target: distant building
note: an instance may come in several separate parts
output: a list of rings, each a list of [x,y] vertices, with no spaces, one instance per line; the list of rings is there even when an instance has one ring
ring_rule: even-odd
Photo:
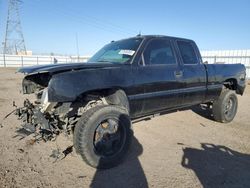
[[[20,52],[17,53],[17,55],[25,55],[32,56],[33,54],[33,52],[31,51],[26,51],[26,55],[25,52],[20,51]]]

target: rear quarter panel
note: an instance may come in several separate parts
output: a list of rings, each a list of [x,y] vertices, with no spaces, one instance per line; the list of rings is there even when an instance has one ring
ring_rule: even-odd
[[[236,92],[239,94],[243,94],[245,86],[245,80],[241,79],[241,75],[244,75],[246,72],[245,66],[241,64],[208,64],[206,65],[208,77],[207,85],[208,91],[207,96],[207,100],[213,98],[211,99],[215,99],[218,98],[223,87],[223,83],[227,80],[231,79],[235,79],[237,82],[237,88]]]

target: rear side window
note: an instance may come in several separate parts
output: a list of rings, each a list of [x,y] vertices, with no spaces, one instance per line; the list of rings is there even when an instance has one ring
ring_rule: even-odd
[[[195,51],[191,43],[183,41],[177,41],[178,48],[179,48],[182,59],[184,64],[196,64],[198,63],[198,59],[196,55]]]
[[[169,40],[161,39],[155,39],[151,41],[150,41],[143,54],[145,64],[156,64],[154,65],[161,64],[176,64],[175,56],[171,47],[171,44]]]

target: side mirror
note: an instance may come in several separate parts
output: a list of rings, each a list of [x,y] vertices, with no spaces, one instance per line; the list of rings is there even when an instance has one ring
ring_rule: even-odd
[[[208,61],[206,61],[202,63],[207,64],[208,64]]]

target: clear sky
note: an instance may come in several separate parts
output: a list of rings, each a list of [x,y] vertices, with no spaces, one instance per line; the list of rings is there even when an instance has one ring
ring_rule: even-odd
[[[76,35],[77,33],[79,44],[79,50],[81,55],[91,55],[105,44],[113,40],[134,36],[140,32],[143,34],[157,34],[175,36],[190,38],[196,41],[199,47],[204,50],[227,49],[250,49],[250,0],[150,0],[127,0],[123,1],[115,0],[23,0],[20,10],[22,26],[27,49],[37,53],[42,53],[77,54],[76,43]],[[4,39],[7,12],[7,0],[0,0],[0,37],[1,43]]]

